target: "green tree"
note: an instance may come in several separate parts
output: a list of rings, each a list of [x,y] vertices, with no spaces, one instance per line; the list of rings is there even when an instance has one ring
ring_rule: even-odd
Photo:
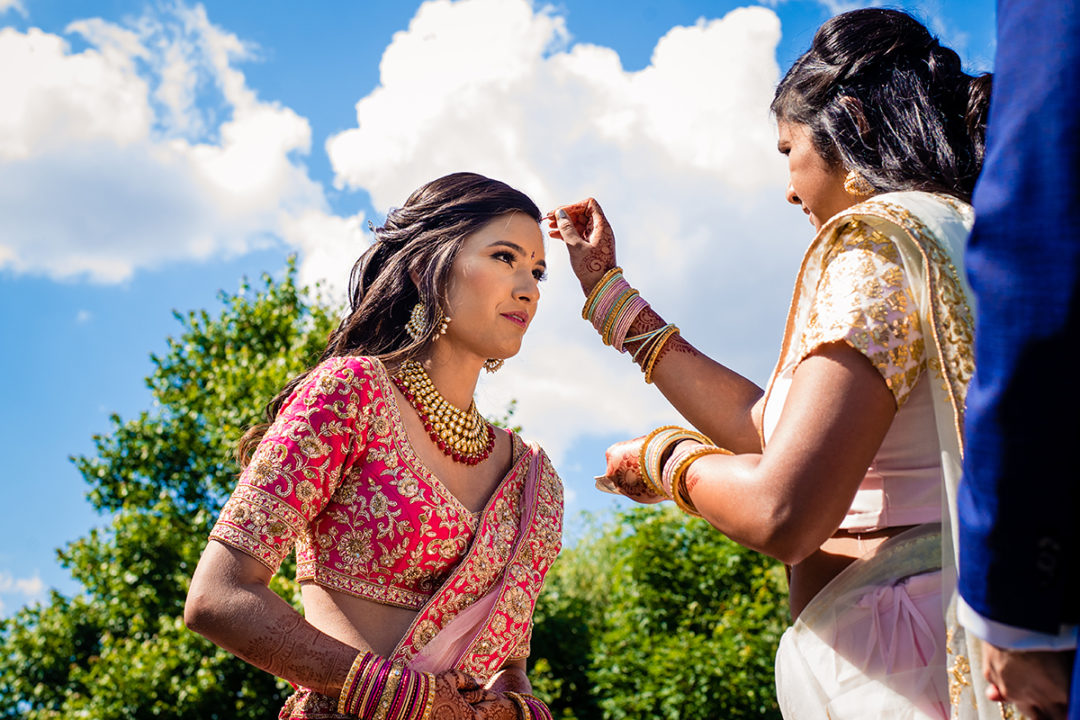
[[[782,566],[772,559],[736,545],[700,519],[690,518],[671,506],[637,508],[621,513],[565,552],[553,568],[537,609],[533,649],[536,692],[550,701],[556,716],[581,720],[748,718],[781,717],[774,697],[773,660],[780,636],[787,624],[786,583]]]
[[[289,688],[183,628],[182,611],[190,577],[219,509],[236,481],[233,445],[245,428],[263,418],[260,406],[293,376],[315,362],[335,321],[333,310],[298,285],[291,261],[281,282],[264,275],[257,287],[222,295],[220,312],[176,314],[182,330],[160,357],[152,356],[152,408],[131,421],[112,416],[110,433],[94,437],[95,454],[73,459],[89,486],[88,500],[109,519],[107,524],[59,551],[60,559],[83,588],[74,598],[53,593],[47,602],[24,609],[0,624],[0,720],[186,718],[274,718]],[[701,521],[690,521],[670,510],[642,509],[620,515],[565,552],[551,572],[537,611],[533,650],[537,693],[552,699],[558,716],[579,719],[746,717],[775,714],[771,670],[776,641],[784,624],[782,572],[776,565],[729,542]],[[291,558],[271,582],[275,591],[299,608]],[[511,424],[513,406],[500,422]]]
[[[280,283],[266,275],[256,290],[245,285],[237,294],[221,294],[222,307],[217,317],[202,311],[176,315],[183,329],[160,357],[152,356],[154,371],[147,381],[153,396],[153,408],[126,422],[113,415],[111,433],[94,438],[96,454],[73,459],[90,488],[88,501],[111,518],[107,526],[61,549],[60,558],[84,590],[71,599],[53,592],[47,603],[24,609],[2,623],[0,643],[0,718],[218,718],[274,718],[288,686],[232,657],[184,628],[181,617],[189,579],[220,507],[235,482],[237,468],[232,458],[233,445],[246,426],[261,420],[261,403],[273,396],[288,379],[316,361],[334,321],[332,311],[298,286],[293,262]],[[294,603],[298,600],[290,566],[273,580],[272,588]]]

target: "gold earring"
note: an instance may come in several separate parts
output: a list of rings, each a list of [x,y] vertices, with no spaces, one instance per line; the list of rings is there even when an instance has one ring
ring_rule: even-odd
[[[419,340],[425,333],[427,328],[426,314],[423,302],[418,302],[413,308],[411,312],[409,321],[405,324],[405,329],[408,335],[415,341]],[[441,308],[437,308],[437,314],[435,324],[435,339],[437,340],[439,336],[444,335],[451,319],[443,314]]]
[[[504,363],[504,359],[487,359],[483,365],[485,370],[489,373],[494,373],[502,367]]]
[[[437,309],[438,319],[436,323],[436,334],[435,339],[437,340],[440,336],[445,335],[446,332],[451,319],[442,312],[441,308]]]
[[[861,174],[854,170],[850,170],[845,177],[843,185],[845,191],[852,196],[859,198],[864,198],[873,195],[876,190]]]
[[[418,301],[412,309],[409,321],[405,325],[405,331],[415,342],[423,335],[426,322],[426,316],[423,303]]]

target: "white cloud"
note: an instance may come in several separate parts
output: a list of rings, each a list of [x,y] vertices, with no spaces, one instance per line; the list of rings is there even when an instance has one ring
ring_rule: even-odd
[[[39,575],[36,571],[32,577],[18,578],[5,571],[0,571],[0,598],[4,596],[18,596],[14,599],[20,606],[33,601],[42,599],[44,592],[44,584]],[[6,615],[7,603],[0,599],[0,617]]]
[[[75,54],[63,38],[34,29],[23,33],[11,28],[0,30],[0,64],[25,70],[0,76],[0,205],[5,222],[0,232],[0,267],[59,278],[84,277],[101,282],[123,281],[139,268],[160,266],[164,262],[242,253],[282,235],[285,227],[328,210],[322,187],[311,179],[296,157],[309,153],[312,135],[307,120],[286,107],[259,99],[234,65],[252,54],[238,38],[211,24],[202,8],[177,5],[121,26],[95,18],[72,23],[66,31],[86,40],[91,47]]]
[[[0,0],[0,15],[2,15],[9,11],[14,11],[25,17],[28,15],[28,14],[21,0]]]
[[[75,320],[77,324],[85,324],[89,322],[93,319],[93,314],[90,310],[81,309],[77,311]]]
[[[570,45],[565,21],[548,8],[536,10],[525,0],[433,0],[422,5],[406,31],[397,33],[382,57],[380,85],[356,104],[357,126],[330,138],[326,144],[339,186],[368,190],[378,211],[401,203],[415,187],[446,172],[471,169],[507,181],[527,192],[545,209],[590,195],[600,198],[619,238],[619,258],[629,280],[696,345],[762,382],[776,356],[792,280],[802,248],[812,233],[802,214],[783,205],[786,177],[767,108],[780,73],[774,57],[781,30],[775,13],[763,7],[739,9],[723,18],[671,29],[656,45],[648,68],[627,73],[614,50],[593,45]],[[604,347],[580,316],[581,295],[561,247],[549,242],[550,281],[544,286],[541,309],[521,353],[496,375],[482,380],[478,404],[494,414],[512,398],[520,399],[516,419],[558,459],[577,441],[590,436],[640,432],[675,415],[657,391],[645,386],[631,361]]]

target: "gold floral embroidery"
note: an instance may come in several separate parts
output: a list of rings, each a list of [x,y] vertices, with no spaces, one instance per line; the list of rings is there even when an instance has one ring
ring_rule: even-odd
[[[930,326],[941,359],[930,365],[943,382],[953,405],[957,436],[962,439],[967,387],[974,372],[974,317],[960,273],[947,252],[938,241],[922,219],[900,204],[883,200],[872,200],[863,204],[868,215],[876,215],[904,228],[922,254],[931,303]],[[970,216],[971,208],[945,196],[937,196],[962,216]],[[959,445],[963,453],[963,442]]]
[[[970,680],[971,670],[970,664],[966,656],[961,655],[957,655],[952,665],[949,669],[949,689],[951,704],[955,707],[959,707],[961,699],[966,692],[970,692],[971,682]]]
[[[423,608],[401,649],[402,658],[412,657],[456,614],[492,589],[505,572],[511,580],[491,613],[490,624],[461,666],[478,676],[489,676],[509,657],[528,652],[532,610],[545,574],[561,547],[562,485],[543,452],[538,497],[526,537],[517,542],[529,456],[521,439],[512,434],[514,466],[497,487],[483,512],[475,516],[454,497],[415,455],[398,411],[389,377],[380,362],[365,358],[335,358],[316,369],[288,403],[269,430],[216,524],[211,536],[251,554],[275,571],[294,544],[297,552],[297,578],[378,602],[413,609]]]
[[[808,319],[799,342],[798,358],[804,358],[821,344],[842,340],[866,356],[883,377],[899,407],[907,399],[925,364],[920,323],[911,289],[902,268],[899,253],[891,240],[857,220],[849,223],[837,233],[823,260],[824,270],[820,277]]]
[[[521,518],[522,496],[526,478],[527,457],[522,456],[514,473],[516,484],[491,500],[472,548],[450,578],[417,617],[393,655],[395,660],[407,662],[431,640],[423,630],[429,620],[441,628],[480,596],[488,593],[505,573],[506,581],[484,627],[456,667],[482,679],[488,678],[510,658],[527,657],[529,650],[532,612],[546,573],[561,548],[562,486],[547,457],[541,451],[541,463],[536,502],[524,537],[519,540],[517,553],[510,557]]]

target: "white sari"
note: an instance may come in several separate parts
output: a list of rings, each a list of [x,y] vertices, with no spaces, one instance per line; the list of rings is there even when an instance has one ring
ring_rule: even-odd
[[[894,537],[844,570],[812,600],[783,638],[777,658],[777,686],[782,712],[788,720],[859,718],[954,718],[958,720],[1012,717],[1012,709],[986,700],[978,639],[967,635],[956,620],[956,489],[961,473],[963,412],[967,385],[973,372],[973,306],[970,289],[960,271],[963,249],[974,217],[969,206],[952,198],[921,192],[904,192],[879,195],[834,217],[821,228],[805,256],[797,280],[779,362],[765,399],[782,373],[789,373],[800,360],[816,289],[844,225],[856,218],[895,244],[917,307],[924,340],[943,479],[941,525],[924,525]]]

